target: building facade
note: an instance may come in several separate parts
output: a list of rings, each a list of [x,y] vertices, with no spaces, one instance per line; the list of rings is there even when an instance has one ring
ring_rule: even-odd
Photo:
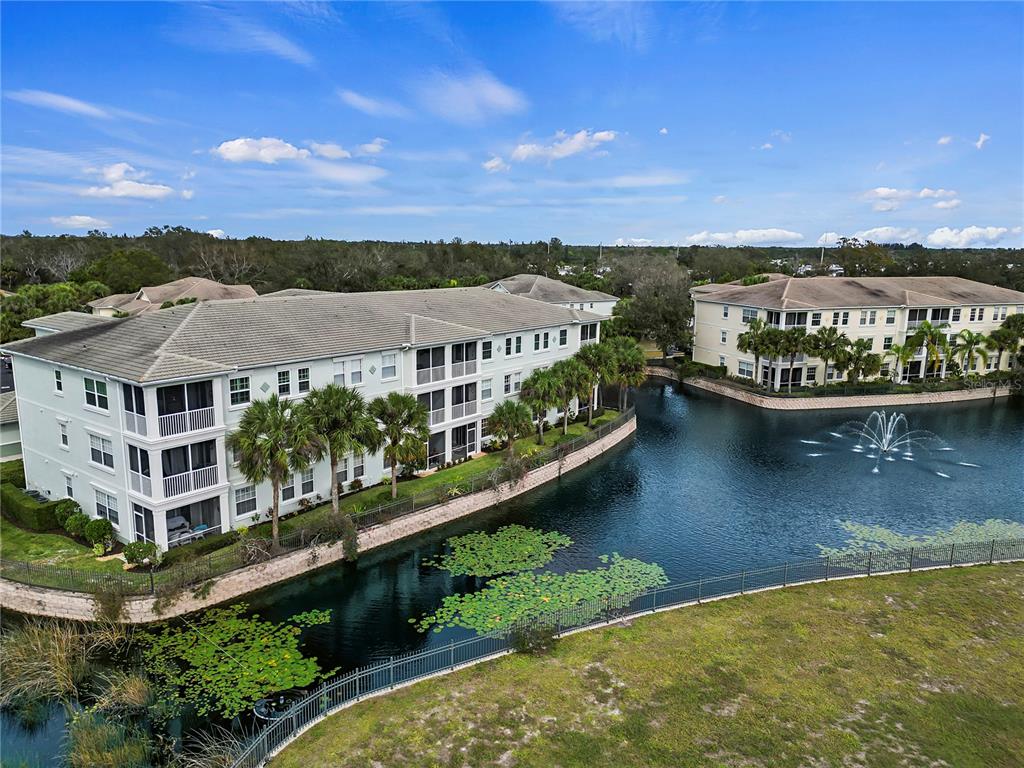
[[[427,467],[474,455],[489,438],[486,419],[497,403],[516,396],[528,373],[573,355],[582,345],[599,340],[599,317],[478,288],[357,294],[288,294],[253,299],[203,302],[9,344],[17,388],[27,486],[54,498],[73,497],[90,516],[109,518],[120,540],[150,540],[165,549],[203,534],[253,524],[272,503],[270,482],[254,486],[241,475],[224,442],[251,402],[275,394],[299,401],[312,389],[334,382],[358,390],[367,401],[392,391],[412,394],[427,406],[431,431]],[[281,490],[281,513],[296,511],[302,501],[330,497],[330,465],[325,461],[295,475]],[[380,454],[343,456],[337,476],[346,490],[356,480],[371,486],[390,474]]]
[[[863,338],[871,341],[871,351],[882,356],[884,377],[895,373],[895,361],[886,359],[886,353],[894,344],[903,345],[924,321],[943,327],[951,343],[963,329],[986,334],[998,327],[1009,314],[1024,313],[1024,293],[955,277],[886,277],[863,278],[813,277],[774,279],[754,285],[703,285],[691,292],[694,303],[694,361],[725,368],[730,375],[754,379],[777,388],[789,383],[789,358],[760,361],[761,371],[754,371],[754,355],[737,350],[737,341],[751,319],[758,318],[777,329],[804,328],[810,335],[822,327],[833,326],[852,341]],[[793,371],[793,385],[816,385],[841,380],[843,376],[817,359],[801,353],[796,359]],[[919,348],[899,373],[903,382],[926,376],[943,376],[947,373],[944,359],[937,368],[926,360],[926,350]],[[975,359],[973,371],[995,370],[996,360],[993,354],[987,363]],[[1010,356],[1004,353],[1001,368],[1006,369],[1011,365]]]
[[[528,274],[518,274],[484,285],[489,289],[560,306],[564,308],[590,312],[606,318],[611,316],[619,298],[601,291],[584,289],[567,283],[540,275]]]

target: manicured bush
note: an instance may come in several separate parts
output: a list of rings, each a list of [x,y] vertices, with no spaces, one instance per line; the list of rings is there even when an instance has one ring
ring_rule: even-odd
[[[63,528],[68,518],[73,515],[82,511],[81,506],[73,499],[69,498],[56,502],[54,512],[57,524]]]
[[[21,459],[0,462],[0,483],[10,483],[18,488],[25,489],[25,484],[24,465]]]
[[[84,528],[84,535],[86,540],[93,546],[100,545],[109,546],[114,541],[114,531],[112,523],[107,518],[98,518],[89,521]]]
[[[91,519],[84,512],[79,512],[69,516],[64,525],[64,528],[70,536],[84,537],[85,530]]]
[[[123,551],[127,562],[134,565],[142,565],[145,560],[149,559],[151,563],[157,563],[159,551],[154,543],[146,541],[137,541],[126,544]]]
[[[349,491],[353,492],[361,490],[363,487],[363,481],[357,477],[356,479],[352,480],[349,486]]]
[[[21,527],[36,531],[47,531],[59,528],[55,513],[56,501],[41,502],[29,496],[11,483],[2,483],[0,487],[0,503],[6,516]]]

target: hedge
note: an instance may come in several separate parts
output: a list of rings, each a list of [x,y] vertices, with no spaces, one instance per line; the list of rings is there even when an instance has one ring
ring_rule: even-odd
[[[18,488],[24,489],[26,484],[25,480],[23,460],[19,459],[0,462],[0,483],[8,483],[12,484]]]
[[[54,510],[59,501],[40,502],[27,495],[13,484],[5,482],[0,485],[0,501],[5,515],[14,522],[24,528],[36,531],[50,531],[59,528]]]

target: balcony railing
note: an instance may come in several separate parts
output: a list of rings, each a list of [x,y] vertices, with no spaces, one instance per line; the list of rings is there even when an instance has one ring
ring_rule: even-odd
[[[590,338],[588,339],[582,339],[581,342],[581,346],[589,345],[590,344],[594,344],[598,342],[598,338]]]
[[[477,360],[469,360],[462,362],[452,362],[452,378],[458,378],[463,376],[474,375],[477,371]]]
[[[445,408],[441,408],[429,412],[429,425],[432,426],[439,424],[445,421]]]
[[[127,411],[125,411],[125,422],[127,430],[139,435],[147,436],[147,421],[145,415]]]
[[[476,414],[477,412],[477,402],[474,400],[452,405],[452,419],[456,419]]]
[[[416,373],[417,379],[417,384],[425,384],[442,380],[445,378],[445,365],[429,368],[417,369]]]
[[[215,425],[214,407],[208,407],[199,409],[183,411],[159,416],[159,430],[161,437],[209,428]]]
[[[165,497],[177,496],[214,485],[218,482],[217,466],[212,466],[195,469],[178,474],[164,477],[163,482]]]
[[[130,487],[134,491],[148,497],[152,497],[152,482],[151,478],[140,473],[129,471]]]

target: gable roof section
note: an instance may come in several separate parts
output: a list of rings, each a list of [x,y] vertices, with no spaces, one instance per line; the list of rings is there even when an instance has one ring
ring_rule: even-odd
[[[22,326],[28,328],[59,332],[79,329],[109,322],[112,318],[71,311],[67,311],[33,318],[23,322]]]
[[[135,293],[115,294],[89,302],[88,306],[95,308],[110,308],[125,312],[134,313],[156,311],[165,301],[176,301],[186,298],[193,298],[201,301],[256,297],[257,293],[250,285],[227,285],[205,278],[194,276],[188,276],[161,285],[143,287]]]
[[[123,319],[111,319],[91,327],[8,344],[5,350],[140,382],[149,382],[226,372],[238,368],[361,354],[371,351],[442,344],[541,327],[601,321],[599,316],[479,288],[363,293],[324,293],[199,302]]]
[[[618,301],[618,297],[600,291],[583,289],[545,276],[530,274],[518,274],[489,283],[483,286],[490,289],[502,289],[510,294],[551,303],[569,303]]]

